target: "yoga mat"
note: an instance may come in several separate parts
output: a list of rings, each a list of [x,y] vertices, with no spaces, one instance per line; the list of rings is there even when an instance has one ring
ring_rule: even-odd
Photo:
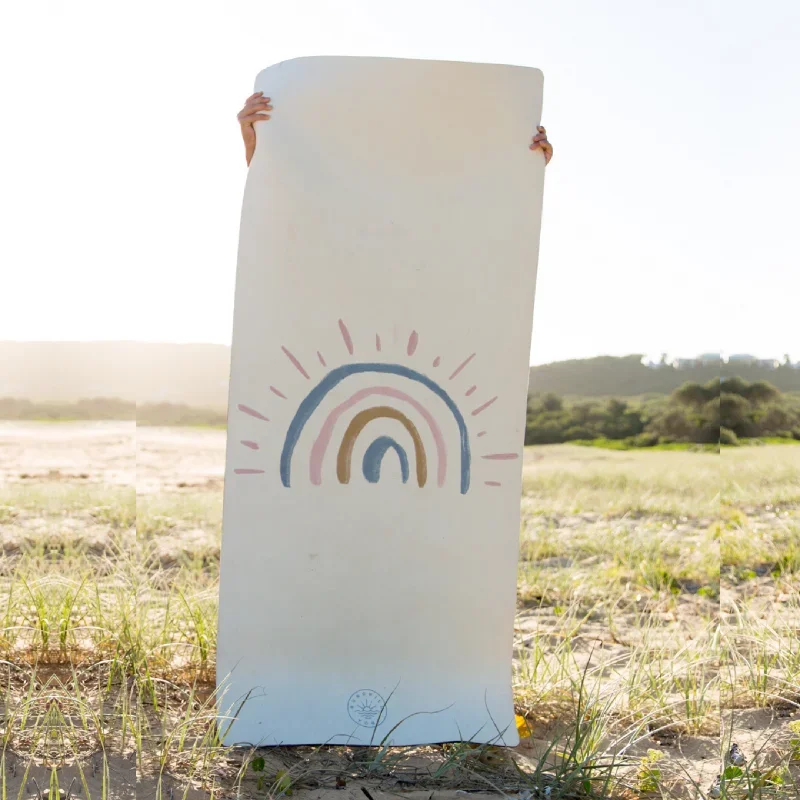
[[[374,58],[314,57],[279,63],[259,73],[254,86],[272,98],[272,120],[257,124],[257,145],[244,192],[235,299],[223,530],[217,672],[226,741],[259,744],[415,744],[460,740],[517,744],[511,687],[522,460],[531,331],[545,158],[528,148],[541,114],[543,75],[536,69],[497,65]]]

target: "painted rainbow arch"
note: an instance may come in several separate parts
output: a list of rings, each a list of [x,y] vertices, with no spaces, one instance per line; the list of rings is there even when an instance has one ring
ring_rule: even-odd
[[[427,480],[427,459],[422,440],[416,426],[405,414],[389,406],[379,406],[363,410],[353,418],[344,435],[337,456],[337,476],[340,483],[348,485],[351,475],[353,450],[358,437],[368,423],[376,419],[393,419],[400,422],[408,432],[413,442],[415,450],[416,470],[418,487],[423,488]],[[378,482],[382,458],[389,448],[394,449],[400,459],[403,482],[407,482],[408,459],[404,449],[395,441],[389,437],[379,437],[369,447],[364,457],[364,474],[370,482]]]
[[[370,444],[364,456],[362,468],[365,479],[371,483],[378,483],[380,479],[380,473],[383,457],[390,448],[396,452],[400,462],[402,483],[407,483],[409,476],[409,467],[407,453],[395,440],[387,436],[380,436]]]
[[[460,492],[465,495],[469,489],[471,458],[467,428],[462,414],[448,393],[424,374],[399,364],[357,363],[342,366],[332,370],[308,394],[300,404],[288,428],[280,458],[280,475],[283,486],[290,487],[293,454],[301,433],[322,401],[333,388],[352,375],[368,373],[396,375],[422,385],[444,402],[458,426],[460,443]],[[447,449],[438,423],[426,408],[411,396],[393,387],[376,386],[358,390],[347,400],[332,410],[324,422],[312,446],[310,461],[311,483],[320,484],[322,480],[322,464],[337,420],[348,410],[367,397],[375,395],[397,399],[409,404],[422,416],[431,431],[437,451],[437,484],[443,487],[447,472]],[[340,481],[346,475],[349,481],[351,455],[355,438],[370,418],[359,415],[361,428],[354,430],[352,422],[337,456],[337,474]],[[408,430],[415,445],[417,480],[418,486],[423,486],[427,478],[427,460],[418,431],[405,415],[401,415],[409,424],[396,417]],[[370,459],[365,464],[365,475],[372,483],[382,456],[387,452],[386,441],[380,447],[369,451]],[[397,452],[403,466],[405,452],[392,446]],[[387,406],[380,409],[385,417],[388,411],[399,413]]]

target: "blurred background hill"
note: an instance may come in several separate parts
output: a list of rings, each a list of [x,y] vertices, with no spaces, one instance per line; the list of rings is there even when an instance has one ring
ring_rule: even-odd
[[[0,342],[0,398],[17,398],[39,403],[73,403],[84,398],[116,398],[130,402],[149,403],[174,403],[213,409],[226,409],[230,353],[229,346],[210,344],[185,344],[118,342],[104,342]]]

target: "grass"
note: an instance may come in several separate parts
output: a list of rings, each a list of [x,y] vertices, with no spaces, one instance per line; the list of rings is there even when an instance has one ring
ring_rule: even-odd
[[[595,439],[586,439],[574,440],[570,444],[579,446],[600,448],[611,450],[633,450],[664,451],[711,452],[718,452],[720,447],[716,444],[702,444],[687,442],[667,442],[644,446],[638,445],[627,439],[616,439],[599,438]]]
[[[666,442],[653,445],[638,445],[627,439],[608,439],[604,438],[575,440],[570,444],[580,446],[622,451],[633,450],[662,451],[713,452],[720,452],[720,447],[725,448],[744,446],[756,446],[768,444],[800,444],[800,440],[787,437],[757,437],[757,438],[741,438],[738,444],[731,445],[725,444],[702,444],[687,442]]]
[[[219,741],[215,724],[214,667],[222,496],[218,486],[136,496],[131,487],[50,481],[6,483],[0,490],[3,557],[0,561],[0,637],[2,798],[29,797],[39,789],[71,790],[87,800],[142,792],[157,797],[278,797],[311,789],[424,790],[428,793],[460,789],[553,798],[701,798],[720,771],[728,798],[800,797],[800,638],[800,461],[794,448],[765,446],[712,453],[620,451],[560,445],[530,449],[525,459],[513,680],[522,744],[513,754],[499,748],[461,744],[423,748],[225,748]],[[726,770],[718,756],[736,740],[748,758],[744,767]]]

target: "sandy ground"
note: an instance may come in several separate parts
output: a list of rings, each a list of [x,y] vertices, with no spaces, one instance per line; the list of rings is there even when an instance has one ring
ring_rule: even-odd
[[[63,423],[0,423],[0,483],[39,485],[55,482],[80,485],[97,484],[134,487],[142,498],[185,491],[221,492],[223,482],[226,434],[220,430],[138,427],[131,422]],[[737,709],[726,712],[723,728],[732,727],[741,746],[750,754],[765,752],[766,764],[776,743],[786,740],[786,721],[798,718],[796,704],[785,707]],[[705,789],[719,770],[719,739],[715,736],[662,737],[644,741],[634,754],[641,757],[649,747],[666,748]],[[594,469],[609,464],[641,463],[646,471],[647,455],[587,451],[573,464],[563,449],[539,448],[526,452],[525,470]],[[691,640],[700,621],[700,599],[687,593],[672,607],[665,632]],[[174,561],[179,554],[167,553],[170,547],[208,552],[219,545],[211,531],[176,530],[174,540],[166,535],[159,545],[165,549],[164,562]],[[604,622],[586,624],[583,632],[594,649],[596,643],[610,656],[624,657],[629,643],[609,637]],[[541,519],[557,527],[593,530],[601,537],[608,528],[602,514],[590,513],[581,515],[559,514],[557,519]],[[155,788],[146,781],[135,786],[135,766],[122,758],[112,763],[121,772],[119,786],[127,787],[117,796],[155,796]],[[550,609],[527,608],[518,616],[517,633],[521,636],[553,624]],[[336,792],[323,788],[298,791],[303,797],[365,800],[360,787]],[[787,600],[773,596],[777,590],[766,577],[749,583],[751,593],[767,606]],[[545,748],[547,731],[541,730],[519,748],[520,754],[534,758],[540,746]],[[736,624],[729,607],[733,599],[729,589],[723,588],[721,608],[725,623]],[[757,514],[766,531],[777,523],[775,511],[762,511]],[[634,637],[636,628],[620,615],[617,629]],[[437,800],[456,800],[455,791],[435,790]],[[402,791],[405,796],[430,800],[431,792]],[[44,790],[48,777],[47,770],[32,771]],[[712,514],[691,523],[702,530],[712,523]],[[686,459],[698,464],[696,455],[675,453],[674,464]],[[389,794],[370,788],[374,800]],[[73,774],[65,767],[61,785]],[[10,785],[16,791],[20,784],[15,775]],[[633,517],[617,525],[637,525]],[[191,793],[189,797],[205,797],[205,793]],[[699,793],[681,797],[703,797]],[[660,468],[654,459],[652,469]],[[687,536],[676,528],[676,535]]]
[[[39,481],[51,479],[74,481],[87,481],[117,485],[133,485],[136,473],[136,428],[134,422],[92,423],[30,423],[0,422],[0,483],[14,483],[22,480]]]
[[[136,487],[139,494],[154,493],[179,489],[198,489],[221,490],[224,473],[226,431],[218,430],[142,427],[136,431]]]
[[[187,488],[202,489],[221,489],[224,470],[226,432],[219,430],[143,427],[137,428],[133,422],[55,423],[26,423],[0,422],[0,483],[35,482],[54,480],[136,486],[137,493],[143,494]]]

